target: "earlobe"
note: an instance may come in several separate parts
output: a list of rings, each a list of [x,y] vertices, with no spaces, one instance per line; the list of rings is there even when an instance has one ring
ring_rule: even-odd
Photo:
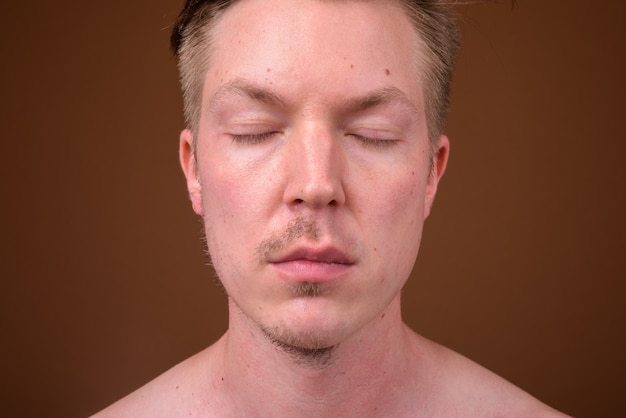
[[[438,184],[445,171],[447,165],[450,149],[449,141],[446,135],[441,135],[437,143],[433,148],[432,165],[426,188],[424,210],[424,219],[428,218],[437,190]]]
[[[179,148],[179,155],[181,167],[186,178],[187,188],[194,212],[203,217],[203,210],[201,188],[194,145],[193,134],[189,129],[185,129],[180,133]]]

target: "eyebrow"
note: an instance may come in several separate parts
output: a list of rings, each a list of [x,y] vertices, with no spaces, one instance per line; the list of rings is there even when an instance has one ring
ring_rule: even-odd
[[[218,88],[209,101],[208,108],[210,109],[221,100],[230,95],[242,96],[265,104],[282,107],[286,107],[286,101],[281,98],[278,94],[243,78],[236,78],[228,82]],[[340,101],[338,108],[348,113],[365,111],[371,108],[392,103],[400,103],[406,106],[413,111],[417,111],[417,107],[401,89],[393,86],[390,86],[369,92],[364,95]]]
[[[256,101],[270,105],[285,107],[285,102],[276,93],[258,86],[242,78],[236,78],[221,86],[212,96],[208,104],[209,109],[213,107],[213,105],[221,100],[226,96],[233,95],[246,97]]]
[[[341,108],[346,110],[348,113],[355,112],[361,112],[371,108],[392,103],[401,103],[408,107],[413,111],[417,111],[417,107],[401,89],[393,86],[389,86],[381,89],[370,92],[362,96],[347,99],[341,104]]]

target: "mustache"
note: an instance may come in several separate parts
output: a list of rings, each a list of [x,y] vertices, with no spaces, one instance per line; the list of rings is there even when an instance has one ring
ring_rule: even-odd
[[[301,215],[289,221],[285,229],[277,233],[262,241],[257,247],[255,252],[258,260],[265,260],[273,254],[280,252],[294,241],[304,237],[314,242],[318,241],[321,235],[321,231],[316,221],[307,219]]]

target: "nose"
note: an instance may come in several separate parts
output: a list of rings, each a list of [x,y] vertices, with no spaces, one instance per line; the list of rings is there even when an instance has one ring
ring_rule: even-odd
[[[304,206],[314,209],[318,209],[329,206],[333,207],[343,205],[345,201],[344,181],[345,163],[344,153],[331,132],[316,126],[312,126],[298,133],[294,132],[292,137],[288,139],[285,156],[286,162],[285,167],[286,183],[284,195],[284,202],[291,206]]]

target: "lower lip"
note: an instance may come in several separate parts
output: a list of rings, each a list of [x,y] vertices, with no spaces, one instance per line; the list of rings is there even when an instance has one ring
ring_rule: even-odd
[[[312,282],[326,282],[336,280],[345,275],[352,270],[354,264],[326,263],[307,260],[293,260],[284,262],[271,263],[271,266],[278,271],[279,275],[288,280]]]

